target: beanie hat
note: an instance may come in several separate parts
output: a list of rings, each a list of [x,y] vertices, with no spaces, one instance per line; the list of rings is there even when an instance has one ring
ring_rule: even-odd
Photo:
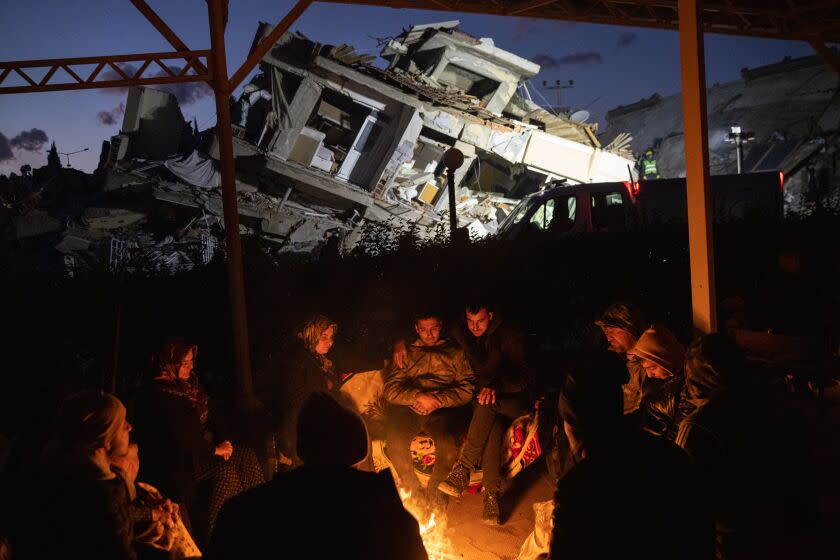
[[[653,326],[645,331],[628,354],[654,363],[663,368],[673,376],[680,374],[683,370],[685,362],[685,350],[683,346],[669,330],[661,326]]]
[[[297,427],[297,452],[305,465],[355,465],[366,458],[368,451],[368,437],[365,425],[358,414],[336,401],[329,393],[321,391],[312,394],[304,403],[299,413]]]

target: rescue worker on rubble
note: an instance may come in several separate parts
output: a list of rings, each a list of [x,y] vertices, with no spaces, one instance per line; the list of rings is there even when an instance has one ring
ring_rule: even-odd
[[[639,159],[637,167],[643,180],[648,180],[659,179],[659,175],[656,158],[655,157],[653,148],[648,148],[643,157]]]
[[[504,321],[486,302],[477,301],[466,304],[463,319],[449,333],[464,351],[476,376],[473,405],[473,414],[469,427],[466,443],[460,457],[447,477],[438,487],[441,492],[454,497],[460,496],[469,484],[471,469],[482,464],[484,493],[482,520],[491,524],[500,524],[499,500],[501,476],[501,449],[505,433],[511,422],[531,409],[534,384],[533,373],[527,362],[523,335]],[[395,363],[402,363],[405,358],[405,347],[398,342],[394,357]]]
[[[415,474],[409,445],[413,438],[422,431],[432,438],[435,444],[435,462],[425,497],[431,510],[443,510],[446,504],[446,496],[436,489],[446,476],[457,458],[457,439],[466,427],[469,411],[466,406],[472,398],[474,386],[474,373],[464,352],[454,341],[441,337],[442,321],[438,315],[431,313],[417,315],[415,322],[416,340],[406,348],[404,360],[399,364],[393,363],[385,373],[384,395],[387,402],[386,415],[386,443],[389,457],[398,475],[403,488],[415,495],[420,495],[420,484]]]

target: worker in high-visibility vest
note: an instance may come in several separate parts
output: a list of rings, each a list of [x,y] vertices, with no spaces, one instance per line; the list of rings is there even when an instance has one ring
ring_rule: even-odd
[[[638,168],[641,175],[644,180],[650,180],[659,178],[658,168],[653,149],[648,149],[645,153],[643,158],[641,158],[638,164]]]

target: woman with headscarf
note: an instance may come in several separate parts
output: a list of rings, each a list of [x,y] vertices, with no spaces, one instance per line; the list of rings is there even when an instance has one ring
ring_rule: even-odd
[[[209,397],[198,382],[194,369],[198,348],[180,339],[173,339],[166,342],[156,359],[153,379],[138,395],[136,402],[137,441],[144,453],[142,478],[151,482],[189,514],[189,520],[195,524],[194,534],[198,536],[211,532],[221,506],[228,498],[264,481],[264,474],[257,458],[252,449],[236,446],[229,440],[218,436],[211,427]],[[198,507],[195,501],[197,482],[211,480],[209,503],[204,507]]]
[[[684,385],[685,351],[684,347],[668,329],[659,325],[655,325],[645,331],[628,354],[639,360],[646,373],[646,378],[643,383],[642,412],[642,427],[655,434],[674,440],[681,420],[690,410],[690,404],[683,394]]]
[[[287,466],[299,466],[301,462],[296,450],[296,423],[298,414],[303,404],[310,395],[319,391],[327,391],[337,396],[341,380],[327,354],[332,346],[339,326],[333,320],[321,315],[316,315],[303,324],[297,331],[294,345],[289,349],[270,354],[261,374],[263,386],[260,391],[263,402],[271,415],[275,433],[276,451],[279,461]]]
[[[57,415],[51,437],[44,449],[38,470],[31,483],[22,488],[14,501],[14,514],[10,516],[10,543],[13,557],[17,559],[76,557],[101,560],[134,559],[128,491],[124,480],[110,468],[110,457],[127,453],[131,426],[126,417],[126,409],[118,399],[104,392],[84,391],[69,396],[62,402]]]

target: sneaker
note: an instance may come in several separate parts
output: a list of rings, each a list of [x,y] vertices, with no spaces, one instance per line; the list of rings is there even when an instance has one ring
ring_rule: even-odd
[[[498,492],[488,491],[484,493],[482,519],[486,524],[495,525],[500,525],[500,517],[499,494]]]
[[[452,497],[458,497],[466,490],[469,485],[470,477],[470,469],[460,463],[456,463],[445,480],[438,485],[438,490]]]

